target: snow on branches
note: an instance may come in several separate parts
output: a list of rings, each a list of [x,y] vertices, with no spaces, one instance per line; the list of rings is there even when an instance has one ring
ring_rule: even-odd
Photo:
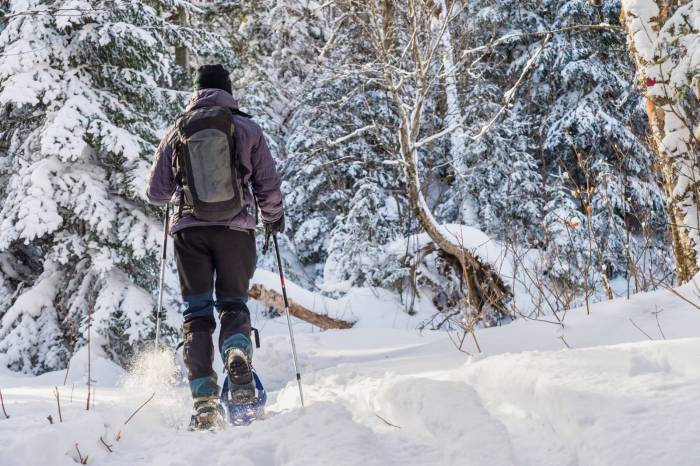
[[[665,187],[673,219],[672,228],[677,264],[677,275],[682,282],[690,279],[700,268],[700,217],[698,213],[700,193],[700,168],[699,164],[700,134],[698,103],[700,99],[700,0],[686,0],[672,3],[649,0],[622,0],[622,20],[628,33],[630,47],[637,63],[639,81],[647,99],[647,111],[652,127],[655,145],[662,163]]]
[[[0,341],[12,351],[3,353],[3,362],[18,370],[37,371],[60,368],[84,341],[87,294],[95,294],[97,308],[95,327],[102,344],[117,362],[124,362],[151,331],[150,312],[153,306],[150,294],[159,247],[159,224],[150,217],[142,195],[143,185],[162,126],[179,111],[188,93],[176,91],[178,70],[172,58],[172,48],[184,44],[197,55],[214,54],[225,56],[225,40],[204,30],[171,25],[162,17],[174,3],[159,1],[51,1],[8,1],[0,36],[0,139],[0,177],[3,181],[0,230],[0,250],[12,263],[27,264],[21,274],[6,280],[12,290],[9,309],[0,309]],[[27,337],[30,327],[34,329],[32,338]]]

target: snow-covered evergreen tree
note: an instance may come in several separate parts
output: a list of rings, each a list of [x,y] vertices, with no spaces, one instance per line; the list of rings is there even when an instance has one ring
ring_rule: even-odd
[[[442,74],[426,100],[425,130],[435,131],[462,121],[465,127],[421,150],[420,168],[428,202],[438,221],[476,224],[493,236],[528,247],[545,248],[555,277],[568,257],[576,258],[570,278],[581,281],[583,268],[614,274],[627,273],[630,259],[627,251],[642,251],[650,234],[654,246],[665,252],[663,197],[651,167],[653,159],[646,143],[640,98],[631,85],[632,68],[619,33],[603,29],[565,32],[552,35],[508,107],[501,110],[504,92],[512,86],[533,55],[543,46],[544,36],[527,34],[581,24],[617,23],[619,1],[592,3],[582,0],[525,1],[485,0],[458,4],[459,17],[450,24],[448,37],[440,41],[439,62],[443,70],[456,69]],[[331,254],[352,256],[333,235],[343,235],[358,180],[381,179],[380,172],[390,181],[376,186],[396,202],[398,215],[385,219],[381,210],[371,215],[395,232],[411,233],[402,180],[398,167],[385,164],[399,145],[391,128],[397,125],[388,94],[375,84],[380,78],[368,64],[374,61],[361,20],[363,12],[362,2],[337,2],[332,9],[318,9],[314,2],[290,6],[282,1],[257,10],[244,2],[235,2],[240,20],[232,33],[254,75],[247,90],[281,124],[274,132],[285,183],[290,238],[303,264],[314,266],[318,278],[335,266],[326,262]],[[587,206],[591,205],[591,234],[599,239],[596,248],[570,244],[573,236],[589,232]],[[482,51],[464,53],[508,34],[523,34]],[[599,187],[588,200],[574,194],[584,185]],[[582,225],[574,232],[568,231],[567,220],[581,217]],[[294,26],[285,31],[279,13],[284,9]],[[297,95],[293,107],[281,96]],[[454,2],[446,0],[439,8],[450,8]],[[285,64],[287,56],[304,57]],[[362,277],[359,269],[347,276]],[[296,50],[303,43],[315,45]],[[312,31],[321,31],[321,41]],[[502,110],[501,116],[488,124]]]
[[[629,248],[642,250],[646,241],[638,224],[627,222],[632,216],[648,213],[655,237],[666,229],[665,220],[664,197],[653,169],[654,157],[646,141],[642,101],[632,85],[634,78],[629,61],[623,53],[625,45],[618,33],[612,31],[555,36],[543,53],[541,62],[533,76],[533,105],[548,107],[540,130],[543,160],[549,173],[556,173],[557,167],[562,167],[570,175],[568,179],[546,177],[544,181],[548,186],[562,182],[558,189],[565,193],[577,193],[575,210],[570,211],[566,218],[570,218],[583,211],[598,248],[583,248],[596,271],[605,270],[611,277],[630,269],[625,253],[626,228],[632,229]],[[579,0],[571,0],[563,2],[547,2],[543,14],[550,28],[560,28],[575,24],[617,23],[620,10],[618,2],[603,2],[596,4]],[[666,246],[661,242],[657,247],[665,250]]]
[[[376,180],[360,179],[353,188],[355,193],[350,202],[348,214],[338,216],[335,227],[331,234],[328,248],[329,254],[326,260],[323,275],[325,290],[347,290],[350,286],[380,285],[387,272],[378,267],[385,262],[385,246],[395,237],[396,209],[392,209],[392,200],[386,196],[386,192],[379,186]]]
[[[84,340],[88,311],[93,315],[94,340],[113,358],[122,361],[151,335],[160,238],[159,211],[146,206],[141,194],[154,146],[187,97],[187,72],[174,65],[174,47],[188,47],[192,63],[204,63],[212,53],[232,68],[235,96],[263,127],[283,178],[288,229],[283,241],[290,279],[334,293],[356,285],[428,291],[437,308],[448,311],[463,302],[459,276],[434,248],[390,247],[422,231],[409,206],[404,166],[398,161],[400,109],[387,86],[367,22],[370,1],[270,0],[181,1],[26,0],[1,2],[0,70],[0,362],[18,370],[39,371],[60,367]],[[667,270],[669,256],[665,200],[646,139],[647,121],[633,79],[634,69],[620,31],[601,28],[564,31],[548,36],[542,32],[577,25],[618,24],[620,0],[442,0],[420,4],[429,15],[423,24],[438,26],[450,9],[456,16],[437,43],[426,74],[433,77],[422,102],[421,136],[454,128],[418,148],[415,160],[422,195],[436,222],[472,225],[519,249],[536,248],[545,258],[538,265],[555,287],[600,292],[609,277]],[[661,61],[675,65],[678,95],[685,104],[694,103],[693,66],[678,44],[695,34],[683,20],[698,1],[689,1],[664,31],[670,55]],[[392,21],[402,22],[400,3],[376,1],[370,4],[386,9],[387,40],[406,45],[413,39],[404,27],[392,29]],[[401,57],[403,101],[408,103],[416,85],[406,56]],[[174,324],[178,303],[170,298],[167,309]],[[169,20],[187,15],[186,28]],[[652,82],[650,96],[664,87]],[[487,315],[483,322],[491,324],[500,320]],[[270,256],[259,265],[272,267]],[[506,101],[503,95],[518,82]]]
[[[653,247],[666,252],[664,197],[652,166],[655,161],[646,141],[643,109],[640,96],[634,90],[631,63],[624,53],[625,42],[618,32],[599,29],[557,33],[547,40],[543,34],[529,35],[576,25],[617,24],[620,11],[619,1],[551,0],[543,2],[499,0],[470,2],[462,15],[464,22],[456,25],[461,42],[455,41],[456,54],[510,35],[514,38],[484,51],[468,53],[474,64],[470,71],[460,76],[461,100],[470,134],[478,134],[501,108],[503,92],[513,85],[537,50],[543,50],[511,104],[482,137],[466,145],[463,155],[468,167],[466,181],[458,179],[450,188],[450,197],[457,206],[470,198],[475,199],[481,224],[490,234],[533,247],[545,247],[553,275],[578,287],[584,279],[583,269],[614,275],[628,273],[629,257],[625,251],[643,251],[649,235],[654,236]],[[596,244],[588,248],[589,221]],[[573,230],[568,223],[575,218],[582,223]],[[464,211],[452,209],[451,214],[464,216]],[[649,228],[643,232],[641,216]],[[662,263],[661,275],[667,271]]]
[[[93,334],[107,353],[122,363],[153,333],[153,302],[151,292],[156,287],[161,225],[150,217],[143,193],[150,162],[162,128],[175,117],[188,93],[173,91],[173,78],[184,73],[173,64],[173,46],[185,47],[199,55],[220,53],[226,44],[217,37],[196,29],[176,27],[165,20],[178,6],[194,12],[188,3],[176,1],[28,1],[5,1],[5,24],[0,37],[0,135],[2,142],[0,172],[3,182],[0,233],[0,250],[6,259],[28,269],[14,277],[3,268],[15,295],[9,308],[0,310],[0,362],[17,370],[38,372],[63,367],[70,353],[84,342],[88,312],[92,314]],[[175,302],[168,303],[172,317],[178,314]]]
[[[320,85],[304,96],[302,108],[289,121],[290,136],[287,142],[286,157],[280,165],[285,179],[286,203],[290,218],[291,232],[301,258],[308,263],[324,263],[333,232],[346,220],[345,216],[352,208],[360,180],[364,180],[363,185],[373,184],[383,205],[391,195],[391,188],[397,186],[396,172],[392,166],[382,163],[389,158],[383,150],[388,139],[385,129],[380,124],[388,115],[381,115],[381,95],[379,91],[361,87],[359,80],[352,78],[335,80],[329,74],[321,76]],[[381,213],[375,210],[371,221],[382,224]],[[374,246],[384,236],[380,235],[371,240]]]

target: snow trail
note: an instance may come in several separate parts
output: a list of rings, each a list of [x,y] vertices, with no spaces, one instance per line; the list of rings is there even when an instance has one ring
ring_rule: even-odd
[[[284,321],[270,320],[265,323],[263,345],[255,354],[255,366],[269,392],[268,416],[248,427],[230,428],[217,434],[188,432],[189,390],[179,375],[177,357],[167,350],[140,353],[127,373],[100,357],[92,363],[96,402],[92,410],[85,411],[85,354],[76,354],[66,386],[62,386],[65,370],[31,378],[0,369],[0,384],[11,419],[0,421],[0,436],[3,440],[2,466],[75,465],[77,460],[76,443],[92,465],[185,465],[203,462],[215,465],[389,465],[504,466],[695,465],[700,457],[700,398],[696,393],[700,382],[700,312],[665,291],[594,305],[590,317],[582,310],[569,311],[564,329],[543,322],[523,321],[507,326],[479,331],[477,336],[488,355],[467,355],[456,350],[443,332],[425,333],[393,329],[375,319],[376,327],[362,326],[346,331],[309,332],[307,326],[299,325],[298,340],[307,406],[301,409]],[[630,318],[654,338],[658,308],[663,308],[660,323],[668,341],[652,341],[628,322]],[[52,388],[58,385],[63,405],[63,423],[59,422]],[[157,395],[125,426],[125,421],[154,391]],[[560,336],[579,349],[565,349]],[[374,303],[376,309],[388,306],[378,298]],[[110,453],[100,439],[111,445]],[[385,308],[386,321],[393,320]],[[51,413],[54,424],[45,419]]]

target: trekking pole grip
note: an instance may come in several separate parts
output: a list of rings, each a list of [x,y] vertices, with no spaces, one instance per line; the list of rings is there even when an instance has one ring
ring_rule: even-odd
[[[264,245],[263,244],[263,249],[262,251],[263,255],[266,255],[269,249],[270,232],[268,231],[266,231]]]

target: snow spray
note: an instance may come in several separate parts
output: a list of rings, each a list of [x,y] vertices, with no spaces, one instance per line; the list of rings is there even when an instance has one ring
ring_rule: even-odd
[[[181,372],[176,360],[175,352],[171,349],[166,347],[152,348],[136,355],[131,362],[129,369],[124,378],[123,385],[130,401],[135,404],[142,402],[155,393],[154,397],[151,403],[156,409],[166,424],[176,426],[189,417],[189,391],[180,386],[179,381]]]

